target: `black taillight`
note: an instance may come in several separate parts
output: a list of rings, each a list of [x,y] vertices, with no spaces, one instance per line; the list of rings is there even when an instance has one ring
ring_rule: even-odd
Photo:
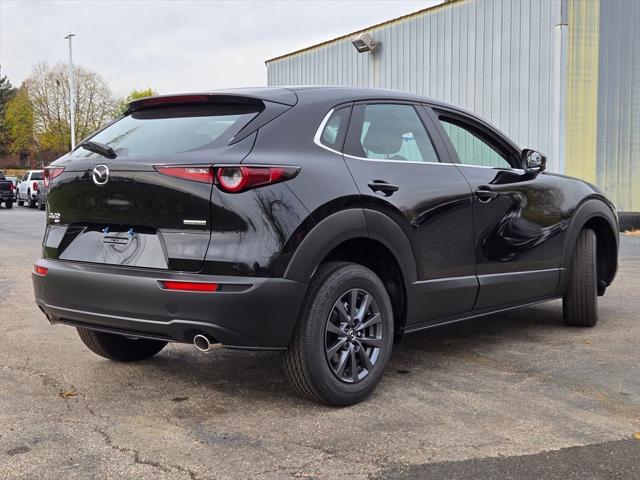
[[[300,167],[274,166],[223,166],[216,169],[216,185],[222,190],[229,193],[238,193],[249,189],[272,184],[288,180],[296,176]]]
[[[181,167],[171,166],[154,166],[155,170],[161,174],[192,181],[204,183],[212,183],[214,179],[214,176],[212,167],[206,166],[202,167],[198,166]]]

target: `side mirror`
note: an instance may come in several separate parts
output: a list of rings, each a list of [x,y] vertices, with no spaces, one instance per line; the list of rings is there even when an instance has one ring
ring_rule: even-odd
[[[521,152],[522,166],[523,170],[527,173],[538,174],[545,170],[546,166],[546,157],[540,153],[534,150],[526,149]]]

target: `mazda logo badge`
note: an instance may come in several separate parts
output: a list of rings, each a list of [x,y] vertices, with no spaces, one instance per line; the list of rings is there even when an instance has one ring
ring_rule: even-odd
[[[93,180],[96,185],[103,185],[107,183],[109,179],[109,168],[105,165],[98,165],[93,169],[92,176]]]

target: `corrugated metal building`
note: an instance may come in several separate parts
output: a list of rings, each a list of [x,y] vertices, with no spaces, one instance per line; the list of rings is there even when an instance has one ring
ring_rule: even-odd
[[[550,170],[576,176],[596,184],[614,200],[621,211],[640,211],[640,0],[452,0],[442,4],[267,61],[268,85],[348,85],[398,89],[429,96],[467,108],[496,125],[521,146],[534,148],[547,153]],[[351,43],[353,35],[368,31],[381,45],[372,53],[359,54]]]

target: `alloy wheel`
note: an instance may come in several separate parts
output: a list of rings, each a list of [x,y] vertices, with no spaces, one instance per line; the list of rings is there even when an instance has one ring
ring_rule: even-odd
[[[340,380],[346,383],[355,383],[361,381],[369,374],[379,358],[383,344],[383,324],[380,310],[377,303],[371,294],[365,290],[357,288],[349,290],[340,296],[333,306],[327,320],[325,330],[325,354],[330,367],[334,375]]]

